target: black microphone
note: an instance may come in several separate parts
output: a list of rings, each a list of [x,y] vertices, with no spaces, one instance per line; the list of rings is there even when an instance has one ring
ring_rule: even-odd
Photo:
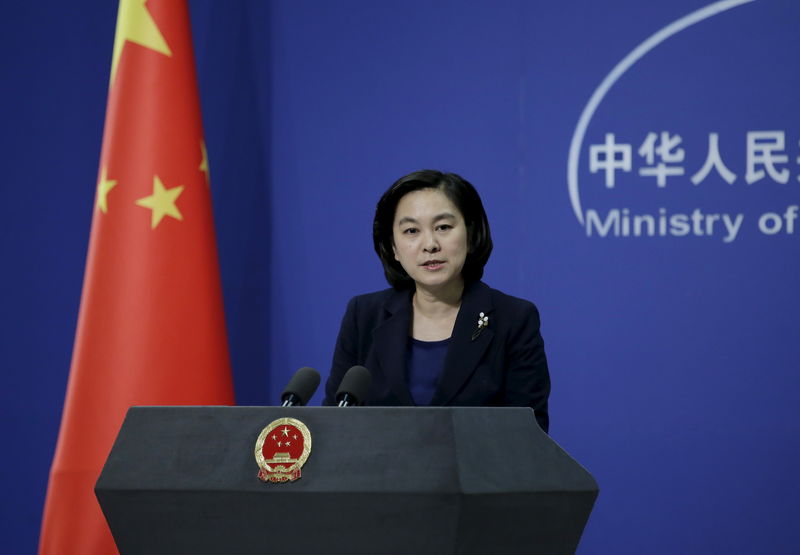
[[[356,406],[362,404],[370,387],[372,378],[370,373],[365,367],[356,365],[350,368],[346,373],[342,380],[335,397],[339,407]]]
[[[320,374],[314,369],[310,367],[303,367],[297,370],[287,385],[281,396],[282,404],[283,407],[294,406],[301,406],[306,404],[316,390],[320,382]]]

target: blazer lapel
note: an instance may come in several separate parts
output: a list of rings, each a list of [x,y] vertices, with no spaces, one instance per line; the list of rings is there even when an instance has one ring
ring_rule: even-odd
[[[411,320],[411,310],[410,291],[396,291],[384,304],[384,310],[388,313],[388,317],[373,331],[373,350],[379,363],[380,369],[389,388],[397,397],[403,405],[415,405],[405,379],[406,352]]]
[[[491,324],[491,314],[493,309],[489,287],[481,282],[475,282],[465,289],[460,308],[453,331],[452,340],[446,356],[444,368],[436,391],[430,405],[445,405],[452,401],[463,385],[471,376],[492,340],[494,336]],[[480,312],[490,318],[488,327],[482,329],[474,340],[473,336],[478,328],[477,323]]]

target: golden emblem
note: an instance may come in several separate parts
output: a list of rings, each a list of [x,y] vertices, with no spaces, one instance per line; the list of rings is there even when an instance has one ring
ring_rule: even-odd
[[[263,481],[276,483],[281,482],[294,481],[301,477],[301,468],[309,457],[311,449],[311,434],[307,427],[299,420],[292,418],[281,418],[272,422],[261,431],[255,446],[255,458],[260,469],[257,476]]]

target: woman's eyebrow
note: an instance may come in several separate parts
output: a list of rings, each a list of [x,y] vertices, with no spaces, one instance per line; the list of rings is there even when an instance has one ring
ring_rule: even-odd
[[[444,212],[433,217],[432,221],[435,222],[445,219],[449,219],[452,220],[456,219],[455,215],[448,212]],[[402,225],[405,223],[409,223],[418,224],[418,220],[410,216],[406,216],[397,221],[397,225]]]

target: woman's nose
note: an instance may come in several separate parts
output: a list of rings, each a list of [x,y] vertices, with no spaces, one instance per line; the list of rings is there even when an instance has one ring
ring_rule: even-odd
[[[440,249],[438,242],[433,234],[430,234],[426,239],[424,250],[425,252],[432,253],[438,252]]]

